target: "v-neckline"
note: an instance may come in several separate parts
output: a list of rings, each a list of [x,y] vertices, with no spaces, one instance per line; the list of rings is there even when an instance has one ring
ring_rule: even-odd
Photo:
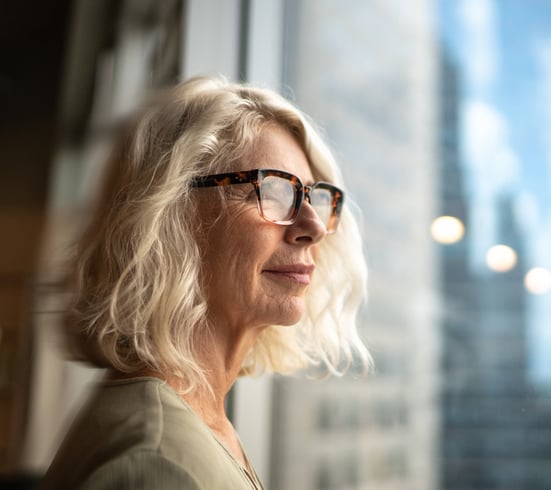
[[[170,391],[182,404],[198,421],[206,429],[210,435],[223,450],[241,473],[243,473],[246,479],[252,486],[256,490],[265,490],[245,451],[237,432],[235,432],[236,438],[244,458],[246,465],[245,466],[238,460],[221,440],[217,437],[215,433],[201,417],[196,412],[187,401],[180,396],[169,383],[158,378],[153,377],[149,379],[155,379],[160,382],[161,385],[167,387]]]

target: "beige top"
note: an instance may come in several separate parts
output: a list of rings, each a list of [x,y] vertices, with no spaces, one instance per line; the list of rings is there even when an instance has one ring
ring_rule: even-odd
[[[122,380],[106,381],[100,384],[70,430],[45,477],[42,490],[80,489],[85,490],[134,490],[138,489],[165,490],[258,490],[263,488],[255,474],[249,474],[216,438],[208,427],[170,386],[157,378],[144,377]]]

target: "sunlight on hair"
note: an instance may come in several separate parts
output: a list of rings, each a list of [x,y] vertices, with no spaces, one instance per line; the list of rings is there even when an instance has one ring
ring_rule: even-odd
[[[507,272],[514,268],[517,262],[517,254],[514,249],[506,245],[499,244],[493,246],[487,251],[486,258],[487,267],[496,272]]]
[[[544,294],[551,291],[551,273],[548,269],[541,267],[534,267],[527,272],[524,279],[524,283],[526,288],[530,293],[535,294]]]
[[[453,244],[458,242],[463,238],[465,229],[462,221],[455,217],[451,216],[440,216],[433,221],[430,229],[432,238],[436,241],[443,244]]]

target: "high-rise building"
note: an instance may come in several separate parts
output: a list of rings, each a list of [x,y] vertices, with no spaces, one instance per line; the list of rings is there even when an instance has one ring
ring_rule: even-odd
[[[436,273],[429,230],[435,211],[433,201],[436,163],[434,34],[431,20],[432,2],[428,1],[348,0],[341,2],[326,0],[287,1],[285,86],[290,87],[296,101],[323,126],[341,164],[351,192],[363,214],[370,273],[368,307],[362,319],[363,334],[376,360],[375,375],[361,380],[349,378],[317,382],[309,380],[275,380],[272,490],[293,488],[333,490],[359,488],[426,490],[437,488],[435,473],[437,455],[439,334],[437,327],[438,302],[434,293]]]
[[[470,277],[470,293],[463,296],[464,307],[470,307],[461,325],[446,325],[446,362],[442,441],[443,453],[442,480],[444,490],[466,489],[471,490],[520,488],[534,490],[549,489],[551,482],[551,469],[549,465],[551,454],[551,405],[549,397],[537,392],[529,383],[526,300],[523,282],[525,261],[523,238],[513,217],[513,201],[508,195],[496,201],[499,220],[496,240],[515,249],[518,258],[516,266],[508,272],[474,271]],[[454,275],[449,275],[444,282],[455,282]]]
[[[461,242],[441,247],[441,288],[443,303],[442,329],[443,333],[443,355],[441,455],[441,490],[495,490],[516,489],[543,490],[551,487],[551,422],[551,399],[531,388],[528,378],[527,305],[523,282],[526,262],[524,239],[515,218],[513,197],[505,194],[495,201],[497,220],[495,235],[496,243],[507,245],[516,252],[517,262],[513,269],[499,273],[478,267],[472,262],[473,248],[478,246],[469,219],[459,147],[459,106],[460,102],[459,73],[444,51],[441,57],[440,123],[441,133],[441,152],[440,193],[442,214],[455,216],[465,224],[467,235]]]

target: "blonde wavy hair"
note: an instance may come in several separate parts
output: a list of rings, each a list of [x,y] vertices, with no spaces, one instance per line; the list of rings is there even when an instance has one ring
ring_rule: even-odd
[[[101,367],[109,367],[129,373],[150,369],[179,379],[185,392],[207,382],[204,369],[196,360],[196,341],[206,323],[207,306],[200,279],[201,255],[197,240],[196,201],[190,182],[196,176],[236,169],[266,124],[277,124],[291,132],[306,153],[315,178],[343,186],[341,175],[329,150],[306,117],[285,98],[270,90],[229,82],[222,78],[201,77],[188,80],[154,97],[123,131],[108,166],[104,184],[92,219],[76,246],[70,269],[71,308],[63,325],[74,357]],[[366,295],[367,272],[358,225],[346,201],[337,233],[324,238],[320,246],[319,259],[308,295],[305,314],[299,323],[290,327],[271,326],[264,330],[242,366],[241,375],[267,371],[288,374],[310,366],[324,366],[330,373],[343,374],[352,364],[367,367],[371,359],[356,330],[357,312]]]

